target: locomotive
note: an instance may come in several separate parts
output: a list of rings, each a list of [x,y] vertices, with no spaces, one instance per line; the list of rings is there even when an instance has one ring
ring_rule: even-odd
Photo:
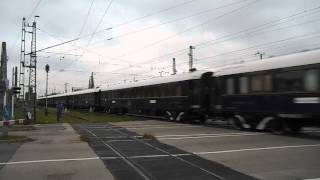
[[[196,71],[148,80],[109,87],[103,87],[99,88],[48,96],[48,105],[53,106],[58,102],[64,103],[66,107],[77,109],[88,109],[110,113],[136,115],[165,118],[171,121],[179,121],[183,122],[195,120],[205,122],[209,117],[212,121],[217,117],[221,118],[239,129],[256,129],[261,130],[266,129],[276,132],[288,131],[297,132],[304,126],[320,126],[320,50],[314,50],[254,61],[236,64],[206,71]],[[38,98],[38,103],[43,105],[46,97]]]

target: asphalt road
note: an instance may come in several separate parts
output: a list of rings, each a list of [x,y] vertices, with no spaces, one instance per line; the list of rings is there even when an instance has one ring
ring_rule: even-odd
[[[0,142],[0,162],[6,162],[10,160],[10,159],[14,154],[19,147],[20,147],[21,143],[14,143]],[[5,166],[0,164],[0,170]]]
[[[135,121],[115,123],[83,124],[73,125],[73,129],[67,124],[57,126],[53,125],[39,126],[36,131],[24,132],[36,140],[25,144],[5,143],[0,143],[0,179],[82,179],[151,180],[157,179],[162,180],[180,180],[243,179],[283,179],[287,180],[306,179],[316,179],[320,177],[320,129],[306,129],[301,135],[295,136],[275,135],[264,132],[247,132],[210,124],[202,125],[178,123],[154,120]],[[88,144],[79,140],[79,134],[83,135],[81,140],[87,140]]]
[[[228,128],[215,127],[212,125],[198,125],[182,124],[170,122],[150,120],[152,121],[128,122],[115,123],[114,125],[124,127],[128,130],[137,133],[141,135],[146,134],[151,134],[157,138],[161,143],[176,147],[186,152],[192,153],[212,162],[221,164],[240,172],[259,179],[284,179],[288,180],[305,179],[313,179],[320,178],[320,129],[308,129],[300,135],[296,136],[274,135],[269,133],[259,132],[249,132],[236,130]]]
[[[80,140],[78,135],[69,124],[58,124],[54,125],[40,125],[36,126],[36,130],[28,131],[24,131],[10,132],[11,135],[26,135],[34,140],[20,144],[12,143],[0,143],[0,180],[71,180],[102,180],[106,179],[110,180],[114,179],[110,172],[105,167],[103,163],[86,143]]]
[[[139,179],[148,180],[200,180],[211,180],[232,179],[236,180],[257,179],[241,173],[216,162],[207,160],[199,156],[160,142],[157,140],[145,138],[128,129],[140,127],[137,127],[122,128],[122,127],[109,124],[93,124],[85,125],[75,125],[74,127],[80,134],[89,137],[89,144],[96,153],[104,162],[109,171],[112,173],[115,179],[124,180],[130,179],[131,180]]]

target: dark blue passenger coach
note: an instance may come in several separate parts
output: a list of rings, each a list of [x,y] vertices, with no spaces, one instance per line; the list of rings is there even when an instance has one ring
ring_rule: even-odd
[[[228,118],[233,125],[239,128],[244,128],[269,129],[275,131],[281,131],[285,129],[292,131],[298,131],[302,126],[313,125],[319,125],[320,111],[320,50],[299,53],[235,65],[223,68],[215,71],[211,81],[213,85],[212,89],[211,106],[211,114],[216,115],[221,115]]]
[[[208,118],[226,120],[236,128],[253,129],[268,129],[276,132],[286,130],[297,132],[304,126],[320,126],[320,50],[304,52],[233,65],[208,71],[197,71],[153,79],[146,81],[134,82],[115,86],[105,87],[49,96],[48,104],[54,107],[57,102],[63,102],[67,108],[83,109],[108,113],[127,114],[157,117],[164,117],[169,120],[176,121],[185,121],[198,120],[203,122]],[[44,105],[45,97],[38,99],[39,104]]]

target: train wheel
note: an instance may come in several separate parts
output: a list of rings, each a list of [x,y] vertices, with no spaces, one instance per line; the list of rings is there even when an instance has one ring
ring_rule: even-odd
[[[185,115],[186,117],[185,112],[179,112],[176,118],[176,121],[179,122],[184,122],[185,117]]]
[[[297,120],[290,120],[292,121],[287,121],[286,124],[287,124],[287,128],[289,131],[289,133],[297,134],[301,131],[302,127],[301,123]]]
[[[165,118],[169,121],[174,121],[175,120],[173,112],[167,111],[166,112]]]
[[[239,129],[250,129],[250,125],[248,124],[247,124],[246,120],[243,116],[239,115],[235,115],[235,116],[231,118],[230,123],[234,128]]]
[[[236,129],[243,129],[243,127],[240,120],[239,119],[235,117],[230,117],[232,118],[229,118],[228,122],[229,120],[229,125],[230,123],[232,127]]]
[[[208,116],[204,114],[202,115],[201,115],[200,119],[200,123],[203,124],[207,121],[208,117]]]
[[[282,119],[277,118],[272,120],[267,124],[266,129],[267,130],[268,130],[275,134],[283,134],[285,131],[285,127],[284,123]]]

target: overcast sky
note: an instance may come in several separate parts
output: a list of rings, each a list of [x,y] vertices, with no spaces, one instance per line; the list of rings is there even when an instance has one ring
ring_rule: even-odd
[[[34,19],[34,15],[40,16],[37,20],[37,50],[79,37],[79,40],[38,53],[38,91],[41,96],[45,91],[45,64],[49,64],[51,68],[49,75],[49,91],[63,92],[65,83],[69,83],[68,87],[87,87],[90,73],[95,72],[95,85],[104,85],[119,83],[129,83],[135,78],[140,80],[152,78],[161,74],[165,76],[172,74],[172,58],[176,57],[178,73],[185,73],[188,69],[188,47],[191,45],[195,46],[194,52],[195,66],[198,70],[207,70],[226,65],[245,61],[258,60],[257,52],[264,53],[264,58],[316,48],[320,46],[320,0],[315,0],[112,0],[0,0],[0,40],[7,42],[9,61],[8,69],[11,74],[11,67],[19,64],[22,17],[26,17],[30,24]],[[26,38],[27,51],[29,51],[30,37]]]

